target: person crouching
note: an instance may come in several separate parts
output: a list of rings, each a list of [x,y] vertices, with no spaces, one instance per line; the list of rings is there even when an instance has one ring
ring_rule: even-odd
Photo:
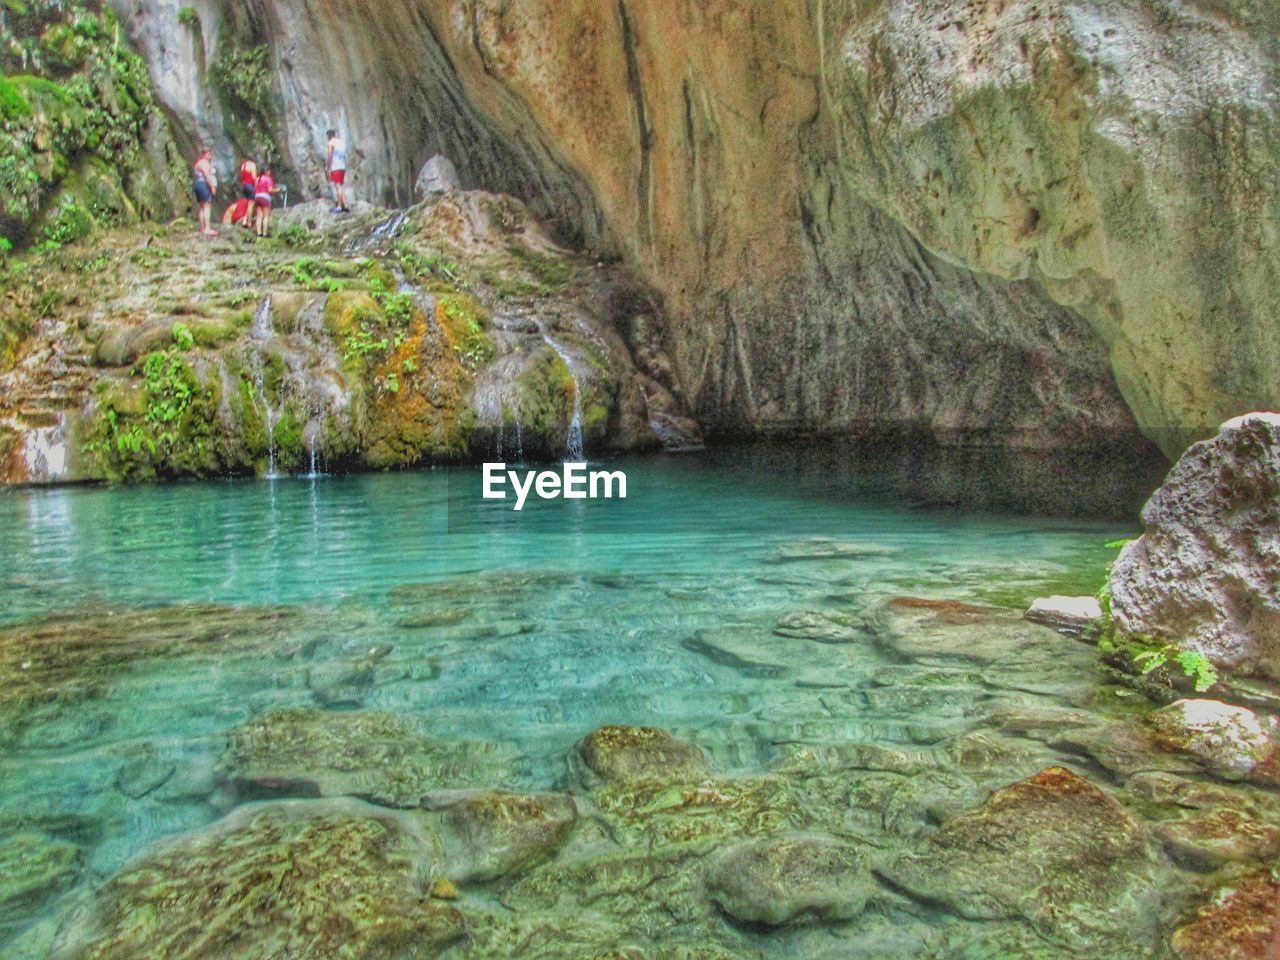
[[[269,237],[271,216],[273,204],[273,195],[280,191],[274,180],[270,169],[264,166],[256,181],[254,202],[256,209],[256,233],[258,237]]]

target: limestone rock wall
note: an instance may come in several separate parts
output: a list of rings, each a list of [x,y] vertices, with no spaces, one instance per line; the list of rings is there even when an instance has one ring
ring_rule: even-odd
[[[1037,445],[1133,439],[1136,424],[1171,456],[1228,416],[1277,403],[1280,326],[1268,294],[1276,280],[1276,70],[1280,17],[1272,4],[1242,0],[814,0],[800,5],[746,0],[620,0],[610,3],[480,0],[249,0],[236,6],[271,52],[287,150],[300,179],[319,191],[322,132],[330,123],[346,128],[354,151],[356,190],[374,198],[407,200],[418,165],[438,151],[457,161],[465,184],[517,193],[564,238],[630,261],[665,298],[665,334],[690,406],[714,434],[890,428]],[[170,0],[116,0],[136,42],[159,72],[179,26]],[[196,103],[201,80],[177,73],[171,103],[208,128],[220,121]],[[202,20],[229,16],[218,0],[203,0]]]

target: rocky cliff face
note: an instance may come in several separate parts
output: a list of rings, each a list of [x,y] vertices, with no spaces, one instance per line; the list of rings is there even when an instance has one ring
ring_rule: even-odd
[[[407,201],[416,168],[435,151],[455,158],[468,184],[519,194],[565,238],[630,260],[665,297],[666,331],[690,406],[718,434],[889,427],[1041,445],[1132,438],[1135,423],[1171,455],[1230,415],[1277,402],[1280,329],[1268,293],[1276,283],[1278,12],[1262,0],[942,0],[814,0],[806,4],[624,0],[609,4],[464,0],[298,0],[198,1],[198,38],[183,32],[173,0],[115,0],[168,105],[188,127],[225,143],[227,98],[200,65],[253,55],[269,66],[269,95],[256,99],[297,177],[318,191],[323,129],[337,124],[350,134],[357,189],[370,198]]]

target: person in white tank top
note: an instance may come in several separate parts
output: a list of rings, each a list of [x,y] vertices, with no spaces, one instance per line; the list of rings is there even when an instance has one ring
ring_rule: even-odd
[[[329,129],[327,133],[327,144],[326,167],[329,179],[334,188],[336,205],[332,212],[337,213],[349,213],[345,185],[347,162],[347,148],[344,140],[338,136],[335,130]]]

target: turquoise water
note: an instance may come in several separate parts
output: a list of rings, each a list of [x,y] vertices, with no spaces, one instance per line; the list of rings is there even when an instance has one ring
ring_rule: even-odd
[[[783,743],[919,743],[932,722],[939,738],[957,730],[954,712],[933,717],[892,709],[859,696],[817,696],[825,676],[869,676],[895,662],[865,648],[777,638],[773,626],[793,610],[865,611],[896,595],[999,604],[1100,582],[1112,554],[1103,543],[1129,534],[1146,479],[1108,481],[1103,490],[1025,462],[975,460],[855,464],[834,454],[797,459],[781,451],[729,451],[714,455],[627,461],[628,503],[547,504],[519,516],[474,497],[477,474],[472,470],[142,488],[30,490],[0,495],[0,578],[4,583],[0,664],[8,682],[69,637],[88,652],[57,668],[57,694],[6,703],[0,761],[0,831],[34,828],[81,845],[86,863],[78,882],[90,888],[158,838],[212,823],[234,804],[216,770],[229,730],[274,707],[385,711],[422,720],[436,739],[489,745],[473,772],[485,785],[525,791],[554,789],[563,783],[566,755],[582,736],[604,724],[655,725],[695,741],[725,770],[759,770]],[[840,556],[806,556],[816,535],[841,540]],[[759,663],[742,651],[772,643]],[[52,896],[32,914],[57,908]]]

